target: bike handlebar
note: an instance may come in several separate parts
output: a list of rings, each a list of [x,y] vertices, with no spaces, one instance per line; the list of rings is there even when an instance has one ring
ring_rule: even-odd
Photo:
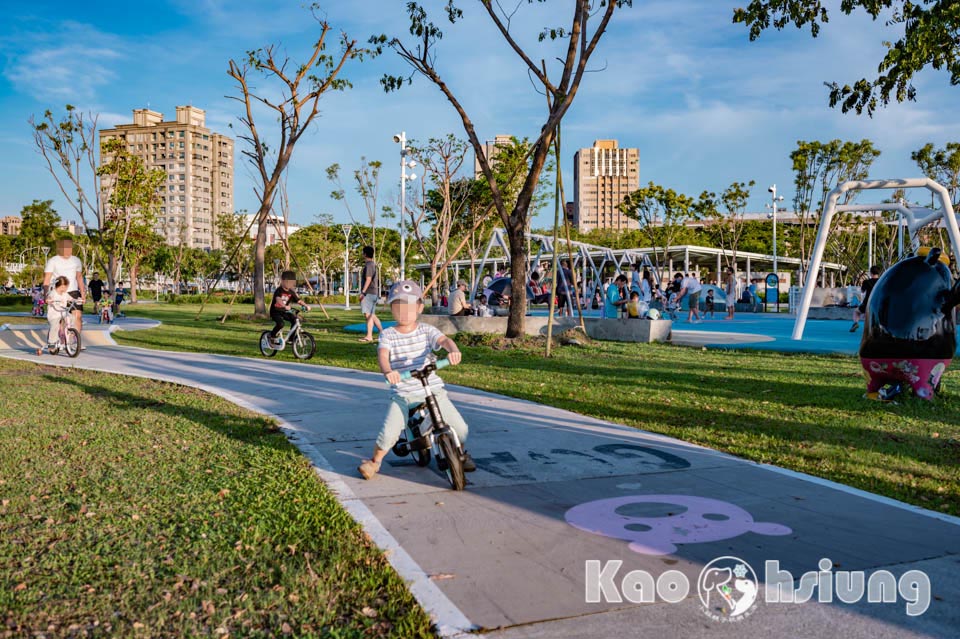
[[[429,363],[420,371],[425,371],[429,369],[431,365],[434,366],[434,370],[440,370],[449,366],[450,362],[448,358],[438,359],[435,363]],[[401,381],[406,381],[413,378],[413,371],[404,371],[400,377]]]

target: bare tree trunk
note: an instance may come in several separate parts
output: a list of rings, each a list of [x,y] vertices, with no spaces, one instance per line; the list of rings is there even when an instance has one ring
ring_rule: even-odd
[[[138,300],[138,279],[139,263],[131,263],[129,270],[130,284],[130,304],[136,304]]]
[[[255,306],[255,316],[261,318],[266,317],[267,313],[265,301],[265,267],[266,235],[269,218],[269,200],[265,199],[258,214],[258,231],[255,246],[255,253],[253,283]]]
[[[509,242],[511,265],[512,291],[506,335],[509,339],[523,336],[525,332],[525,317],[527,310],[526,281],[527,274],[525,234],[522,222],[507,230]]]
[[[116,278],[118,266],[116,257],[112,252],[108,258],[109,265],[107,270],[108,284],[108,288],[112,293],[115,292],[117,276]]]

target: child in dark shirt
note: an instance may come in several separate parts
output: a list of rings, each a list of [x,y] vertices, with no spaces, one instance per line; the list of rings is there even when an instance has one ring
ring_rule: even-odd
[[[292,271],[284,271],[281,276],[281,285],[275,290],[270,308],[270,317],[276,323],[270,335],[275,346],[279,340],[280,334],[284,327],[285,321],[289,321],[292,327],[296,319],[295,315],[290,310],[290,304],[298,304],[306,310],[310,309],[309,305],[301,301],[295,290],[296,286],[296,274]]]

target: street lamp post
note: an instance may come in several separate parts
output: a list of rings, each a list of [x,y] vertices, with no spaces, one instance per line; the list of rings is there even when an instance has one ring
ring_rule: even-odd
[[[417,165],[414,160],[407,160],[406,136],[404,130],[393,136],[394,142],[399,143],[401,147],[400,154],[401,163],[400,228],[400,279],[405,279],[405,184],[407,180],[412,180],[416,179],[416,175],[412,173],[407,174],[406,169],[408,168],[412,169]]]
[[[345,310],[350,311],[349,280],[349,237],[353,226],[349,224],[343,224],[341,228],[345,237],[344,271],[344,283],[343,288],[345,296]]]
[[[777,233],[777,205],[784,200],[783,196],[777,196],[777,187],[775,184],[768,188],[768,190],[772,195],[772,203],[765,206],[772,210],[773,232],[773,272],[779,276],[778,267]]]

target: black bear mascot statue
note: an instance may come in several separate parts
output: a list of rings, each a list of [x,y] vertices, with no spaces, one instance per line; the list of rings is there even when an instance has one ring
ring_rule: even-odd
[[[917,397],[930,400],[939,389],[941,377],[954,356],[957,347],[954,309],[960,302],[960,281],[952,287],[948,260],[938,248],[921,248],[916,255],[905,258],[888,269],[878,280],[869,298],[863,334],[859,352],[861,363],[868,378],[867,397],[874,399],[891,399],[908,385]]]

